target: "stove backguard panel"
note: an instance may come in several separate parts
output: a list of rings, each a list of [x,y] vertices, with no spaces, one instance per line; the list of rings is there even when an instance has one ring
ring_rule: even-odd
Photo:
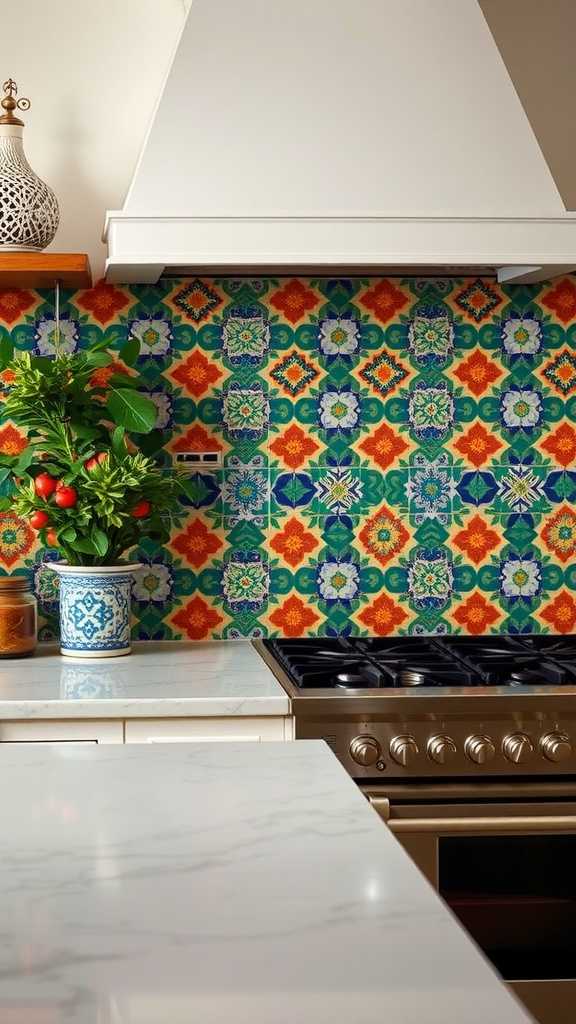
[[[164,434],[167,472],[177,452],[218,452],[224,467],[195,473],[196,500],[182,509],[168,546],[145,543],[131,555],[147,566],[134,586],[135,638],[186,639],[357,634],[576,632],[576,280],[571,276],[543,284],[500,286],[491,279],[307,278],[165,280],[156,286],[105,285],[63,296],[61,334],[68,350],[101,335],[116,352],[131,334],[142,341],[140,366],[158,411],[158,427]],[[0,569],[4,574],[32,567],[42,608],[44,638],[55,633],[56,609],[53,575],[40,573],[40,563],[55,554],[38,548],[30,526],[8,512],[0,515]],[[11,334],[18,350],[53,353],[54,309],[52,292],[0,291],[0,332]],[[0,451],[14,453],[26,444],[18,430],[6,421],[0,428]],[[105,384],[110,369],[96,371]],[[118,359],[117,371],[131,373]]]

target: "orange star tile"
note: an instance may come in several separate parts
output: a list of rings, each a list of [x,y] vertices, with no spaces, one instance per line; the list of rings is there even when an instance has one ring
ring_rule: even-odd
[[[408,450],[409,446],[397,432],[387,424],[382,424],[375,431],[359,443],[358,449],[382,469],[387,469],[404,453]]]
[[[406,612],[388,596],[384,594],[366,607],[358,614],[358,619],[370,632],[380,636],[389,635],[396,631],[397,627],[401,626],[408,617]]]
[[[490,603],[486,599],[479,591],[475,591],[464,603],[457,607],[453,614],[455,621],[464,628],[467,633],[474,635],[479,635],[484,633],[502,617],[501,613]]]
[[[473,465],[477,468],[483,465],[504,446],[497,436],[485,428],[483,424],[477,421],[460,437],[453,442],[453,447]]]
[[[283,636],[290,638],[294,638],[302,636],[320,620],[320,616],[311,608],[303,602],[301,598],[293,594],[284,601],[269,617],[271,623],[280,630]]]
[[[20,317],[38,303],[40,297],[31,291],[13,288],[0,290],[0,321],[10,326],[14,324]]]
[[[468,522],[465,528],[458,531],[452,538],[453,542],[476,566],[487,558],[491,551],[499,547],[501,543],[501,537],[496,531],[490,527],[480,515],[474,514]]]
[[[388,323],[398,313],[408,305],[409,299],[390,279],[383,279],[367,290],[364,294],[360,296],[359,300],[366,309],[370,310],[381,323]]]
[[[475,349],[467,358],[454,369],[454,376],[462,383],[477,397],[483,394],[503,375],[504,371],[480,349]]]
[[[189,429],[184,435],[180,437],[170,446],[172,451],[177,452],[221,452],[223,449],[222,444],[201,425],[197,424]]]
[[[284,464],[291,469],[295,470],[301,467],[312,456],[320,450],[320,446],[296,424],[292,424],[289,428],[276,438],[270,445],[270,450],[281,459]]]
[[[271,305],[282,314],[291,324],[295,324],[304,317],[306,313],[310,312],[318,306],[320,301],[318,297],[312,289],[306,286],[298,279],[292,279],[270,297]]]
[[[557,464],[565,468],[576,465],[576,432],[570,423],[566,422],[562,422],[558,428],[540,442],[539,447],[554,459]]]
[[[551,289],[543,294],[540,300],[544,306],[551,310],[561,322],[565,325],[576,318],[576,286],[574,282],[571,278],[564,278]]]
[[[222,624],[224,620],[203,598],[196,596],[172,616],[172,622],[179,629],[191,640],[197,641],[209,638],[217,627]]]
[[[93,288],[80,292],[75,298],[75,302],[80,308],[89,312],[96,321],[102,325],[110,323],[120,311],[125,310],[130,304],[131,300],[123,290],[118,289],[114,285],[99,281]]]
[[[187,561],[197,569],[201,568],[223,545],[223,541],[214,533],[207,528],[203,520],[199,517],[195,517],[189,524],[186,530],[173,538],[172,546],[178,553],[183,555]]]
[[[292,516],[285,524],[282,530],[275,534],[270,541],[270,547],[277,553],[294,569],[305,560],[306,556],[312,552],[319,546],[319,542],[315,536],[305,528],[304,524],[296,517]]]
[[[175,369],[170,371],[170,376],[196,398],[200,398],[204,394],[223,377],[223,372],[213,360],[209,360],[200,349],[194,349],[186,359],[178,364]]]
[[[556,633],[565,634],[574,632],[576,627],[576,602],[571,593],[566,590],[562,590],[554,599],[554,600],[542,608],[539,613],[539,617],[549,624]]]

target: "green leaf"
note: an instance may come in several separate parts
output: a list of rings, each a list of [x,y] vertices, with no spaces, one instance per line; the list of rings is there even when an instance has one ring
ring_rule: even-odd
[[[140,341],[136,338],[130,338],[127,342],[119,351],[119,355],[121,359],[126,365],[131,366],[135,364],[140,352]]]
[[[99,554],[94,544],[91,539],[87,538],[79,538],[77,537],[74,543],[74,547],[79,551],[83,553],[92,555]]]
[[[131,432],[147,434],[154,428],[157,416],[157,408],[150,399],[138,392],[133,392],[127,389],[114,388],[108,393],[107,407],[116,424],[123,426]]]
[[[2,467],[4,468],[0,468],[0,483],[4,482],[11,474],[11,470],[7,467]]]
[[[125,431],[123,426],[117,426],[114,430],[112,436],[112,448],[115,455],[119,460],[124,459],[127,453],[125,438]]]
[[[92,353],[107,349],[110,344],[110,339],[107,337],[103,337],[94,342],[89,345],[88,352]]]
[[[32,463],[34,459],[34,451],[29,447],[24,450],[12,468],[14,475],[19,476],[23,475],[28,468]]]
[[[96,527],[93,527],[91,535],[91,539],[96,549],[99,556],[104,557],[108,551],[109,545],[109,541],[107,536],[103,531]]]
[[[92,350],[87,353],[86,356],[87,361],[91,368],[101,368],[110,365],[113,357],[106,352]]]
[[[91,440],[99,436],[100,432],[99,428],[92,427],[78,421],[73,420],[70,424],[73,433],[79,438],[86,440]]]
[[[177,480],[179,488],[194,505],[198,499],[198,486],[197,482],[183,476]]]
[[[14,357],[14,346],[10,337],[4,336],[0,341],[0,371],[4,370],[7,367]]]
[[[58,533],[58,539],[68,543],[71,543],[75,541],[77,537],[77,533],[74,527],[68,526],[62,531]]]
[[[114,373],[109,377],[108,384],[112,387],[138,389],[142,383],[139,377],[134,377],[119,373]]]
[[[50,358],[43,356],[30,357],[30,364],[32,368],[43,373],[49,372],[52,368],[54,362]]]

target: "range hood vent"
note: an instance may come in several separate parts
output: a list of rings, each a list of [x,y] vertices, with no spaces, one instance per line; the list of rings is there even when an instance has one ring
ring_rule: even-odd
[[[107,279],[128,282],[155,282],[164,274],[326,271],[405,273],[475,272],[490,266],[501,280],[532,281],[576,268],[576,217],[566,210],[477,0],[355,0],[291,0],[290,4],[270,4],[268,0],[244,0],[240,5],[218,0],[194,0],[123,209],[106,215]]]

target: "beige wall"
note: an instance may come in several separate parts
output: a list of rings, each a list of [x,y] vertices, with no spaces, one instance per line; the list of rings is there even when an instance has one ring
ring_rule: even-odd
[[[0,44],[1,82],[11,75],[18,83],[21,93],[32,99],[31,111],[25,115],[25,148],[32,167],[56,190],[61,208],[61,226],[51,248],[62,251],[88,251],[96,276],[102,273],[106,249],[100,239],[106,209],[121,207],[138,154],[184,21],[188,0],[28,0],[11,6],[3,21]]]

